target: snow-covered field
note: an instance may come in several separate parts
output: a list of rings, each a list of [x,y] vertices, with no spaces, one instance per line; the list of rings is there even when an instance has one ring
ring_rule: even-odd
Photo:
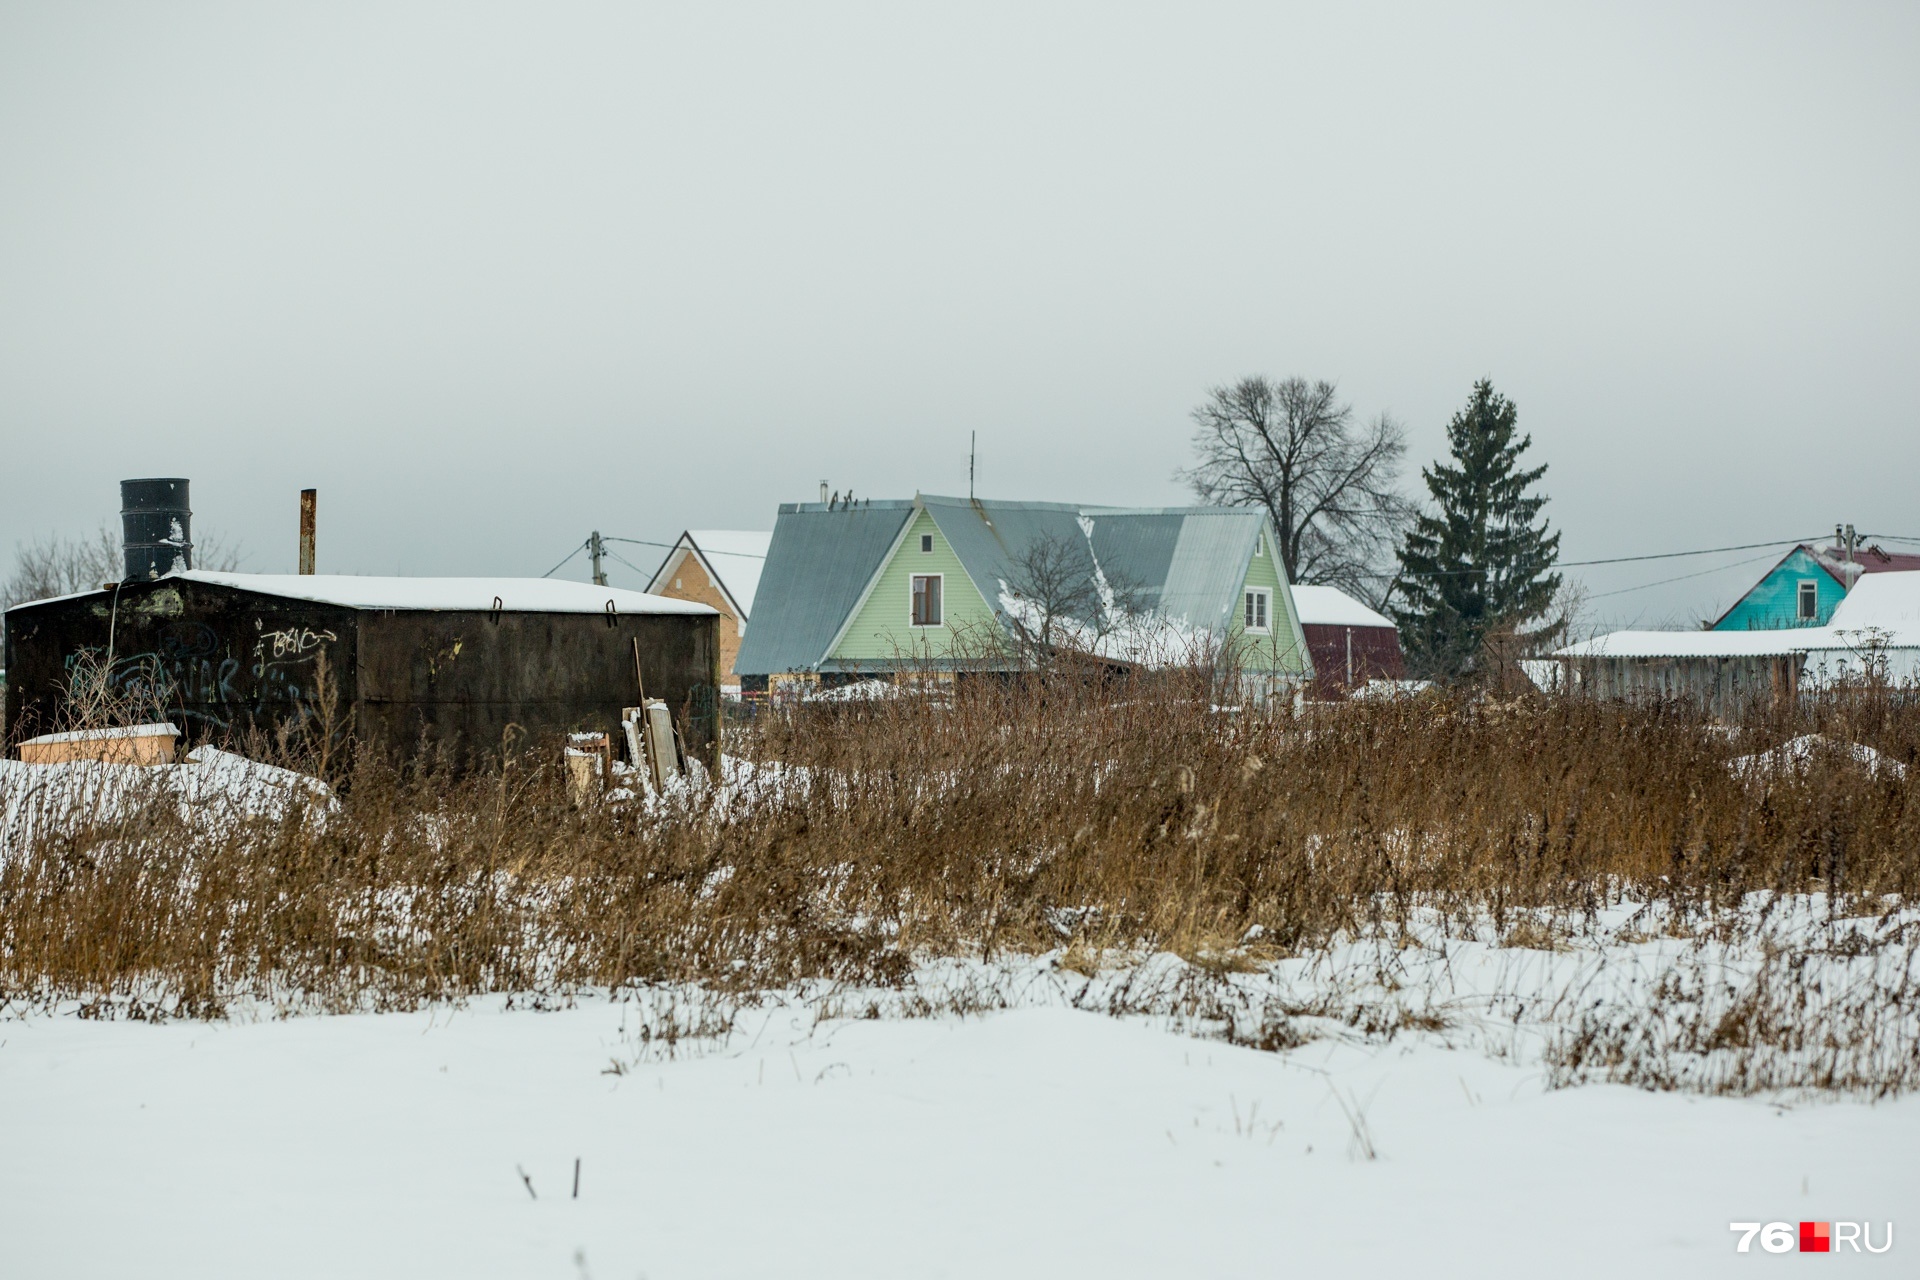
[[[741,1005],[680,988],[540,1010],[494,998],[414,1013],[138,1023],[40,1013],[0,1020],[0,1276],[637,1277],[1738,1275],[1790,1264],[1736,1251],[1731,1221],[1865,1220],[1895,1223],[1895,1250],[1837,1265],[1896,1276],[1920,1180],[1920,1102],[1716,1097],[1597,1084],[1550,1089],[1524,1016],[1498,1035],[1499,1020],[1378,1040],[1319,1018],[1297,1019],[1308,1042],[1280,1053],[1233,1046],[1190,1018],[1109,1012],[1128,997],[1150,1010],[1183,976],[1166,956],[1087,980],[1049,959],[929,969],[906,995],[802,992]],[[1490,948],[1452,956],[1462,972],[1499,970],[1481,989],[1581,959]],[[909,1015],[917,992],[944,993],[949,1010]]]

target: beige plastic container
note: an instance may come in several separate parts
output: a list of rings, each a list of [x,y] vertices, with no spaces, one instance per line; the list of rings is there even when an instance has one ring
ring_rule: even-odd
[[[19,758],[25,763],[46,764],[86,760],[133,765],[173,764],[180,731],[171,722],[98,730],[73,731],[44,735],[23,741],[19,746]]]

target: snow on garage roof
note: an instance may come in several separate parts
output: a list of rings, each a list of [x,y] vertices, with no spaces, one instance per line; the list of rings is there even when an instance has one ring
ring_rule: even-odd
[[[1300,621],[1304,625],[1328,625],[1393,628],[1395,624],[1388,618],[1334,587],[1296,585],[1291,587]]]
[[[610,601],[616,614],[710,614],[716,612],[706,605],[632,591],[565,580],[540,578],[461,578],[243,574],[190,570],[167,576],[269,595],[363,609],[491,612],[496,606],[505,612],[605,613]]]

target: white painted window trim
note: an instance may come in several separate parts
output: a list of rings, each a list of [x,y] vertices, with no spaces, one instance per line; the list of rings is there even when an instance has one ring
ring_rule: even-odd
[[[1802,621],[1818,620],[1818,579],[1808,578],[1798,579],[1796,590],[1796,619]],[[1802,611],[1802,602],[1809,593],[1807,588],[1812,588],[1813,608],[1811,613]]]
[[[1243,631],[1248,634],[1257,635],[1272,635],[1273,611],[1273,593],[1271,589],[1262,587],[1249,587],[1244,589],[1242,604],[1242,613]],[[1256,616],[1264,616],[1265,625],[1253,625],[1247,622],[1248,604],[1253,597],[1260,597],[1261,605],[1255,612]]]
[[[910,629],[920,631],[934,630],[944,626],[945,596],[943,572],[909,573],[908,624]],[[914,582],[921,579],[931,579],[939,582],[939,621],[924,624],[913,621]]]

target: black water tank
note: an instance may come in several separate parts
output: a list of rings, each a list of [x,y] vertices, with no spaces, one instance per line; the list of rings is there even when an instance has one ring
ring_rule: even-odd
[[[146,478],[121,481],[125,580],[155,579],[173,570],[192,568],[191,520],[187,478]]]

